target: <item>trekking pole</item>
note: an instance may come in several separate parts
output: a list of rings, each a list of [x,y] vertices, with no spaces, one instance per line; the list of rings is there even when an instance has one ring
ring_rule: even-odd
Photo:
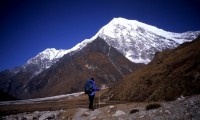
[[[99,109],[100,107],[100,90],[99,92]]]

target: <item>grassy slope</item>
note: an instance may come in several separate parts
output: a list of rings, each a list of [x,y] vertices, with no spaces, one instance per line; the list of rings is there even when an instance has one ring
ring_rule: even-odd
[[[200,77],[198,77],[200,70],[200,37],[190,43],[185,43],[180,46],[176,49],[172,50],[168,50],[161,53],[157,54],[153,61],[143,69],[136,72],[130,75],[125,78],[116,86],[110,89],[106,96],[110,95],[112,100],[121,100],[142,101],[146,101],[171,100],[175,99],[181,95],[187,96],[200,93]]]

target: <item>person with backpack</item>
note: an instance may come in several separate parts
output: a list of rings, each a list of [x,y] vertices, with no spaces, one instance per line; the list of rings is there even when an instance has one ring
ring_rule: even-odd
[[[93,103],[95,97],[96,91],[99,91],[100,89],[96,87],[96,81],[95,83],[94,78],[90,78],[92,79],[87,80],[85,84],[85,88],[84,86],[85,90],[85,94],[87,94],[89,99],[89,109],[94,110]]]

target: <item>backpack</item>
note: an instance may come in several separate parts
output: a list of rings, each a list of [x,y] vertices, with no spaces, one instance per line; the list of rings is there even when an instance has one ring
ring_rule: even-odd
[[[89,94],[88,95],[92,93],[93,91],[93,89],[92,82],[88,80],[85,85],[84,90],[85,88],[85,94]]]

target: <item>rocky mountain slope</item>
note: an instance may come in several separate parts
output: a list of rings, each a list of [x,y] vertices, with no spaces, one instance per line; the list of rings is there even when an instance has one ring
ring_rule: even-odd
[[[49,69],[45,70],[37,76],[35,77],[23,88],[26,91],[20,91],[20,93],[17,93],[17,96],[20,96],[20,98],[30,98],[50,96],[61,94],[71,93],[79,91],[83,91],[83,87],[86,80],[91,76],[95,78],[98,85],[102,85],[111,86],[126,75],[140,68],[143,64],[135,64],[127,59],[119,52],[114,48],[110,46],[101,38],[97,38],[92,42],[78,52],[72,55],[67,54],[62,58],[55,64],[50,67]]]
[[[152,62],[142,69],[126,77],[117,85],[110,89],[109,93],[106,94],[106,96],[114,100],[120,100],[143,101],[151,101],[166,100],[166,101],[175,99],[181,95],[186,96],[192,95],[200,93],[200,50],[199,48],[200,44],[200,36],[197,39],[191,42],[185,43],[181,45],[177,48],[173,50],[168,50],[160,53],[156,55]]]

